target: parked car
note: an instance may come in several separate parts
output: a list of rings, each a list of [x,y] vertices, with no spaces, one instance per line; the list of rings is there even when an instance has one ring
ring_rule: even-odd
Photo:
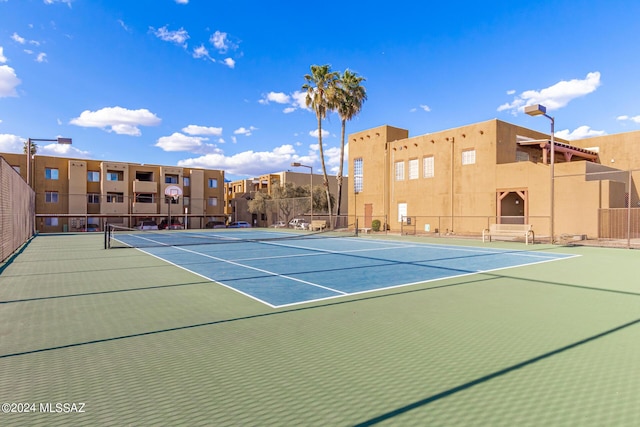
[[[184,227],[177,218],[173,218],[171,219],[171,223],[169,226],[167,220],[162,220],[160,224],[158,225],[158,229],[163,230],[163,229],[176,230],[180,230],[184,229]]]
[[[251,228],[251,226],[248,222],[242,221],[236,221],[238,222],[233,222],[228,225],[228,228]]]
[[[141,230],[157,230],[159,229],[157,224],[153,221],[142,221],[134,228]]]
[[[303,230],[308,229],[309,225],[304,219],[297,218],[293,218],[289,223],[289,228],[299,229]]]
[[[83,226],[81,230],[83,232],[99,232],[100,230],[100,228],[98,224],[88,224],[84,226]]]
[[[226,228],[226,226],[225,222],[221,221],[210,221],[205,224],[205,228],[212,229],[222,228]]]
[[[283,228],[287,227],[287,225],[285,221],[278,221],[270,226],[273,228]]]

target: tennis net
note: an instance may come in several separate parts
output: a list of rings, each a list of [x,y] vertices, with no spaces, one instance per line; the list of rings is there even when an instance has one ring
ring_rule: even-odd
[[[179,246],[202,245],[262,242],[286,240],[341,238],[357,236],[356,229],[351,227],[337,230],[309,231],[273,229],[224,229],[202,230],[143,230],[107,224],[105,231],[104,245],[105,249],[122,248],[145,248],[167,246]]]

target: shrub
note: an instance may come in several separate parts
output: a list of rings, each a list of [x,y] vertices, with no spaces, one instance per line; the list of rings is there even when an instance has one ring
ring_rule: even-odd
[[[381,224],[380,220],[376,220],[378,219],[372,221],[372,229],[375,233],[376,232],[380,231]]]

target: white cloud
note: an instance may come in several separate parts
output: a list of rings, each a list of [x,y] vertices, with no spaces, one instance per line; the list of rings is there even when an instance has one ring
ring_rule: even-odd
[[[516,90],[509,90],[505,93],[508,95],[514,95],[516,92]]]
[[[162,150],[171,152],[178,151],[185,151],[197,153],[217,152],[215,145],[203,143],[209,138],[193,136],[189,136],[176,132],[169,136],[159,138],[155,146],[161,148]]]
[[[87,110],[83,111],[80,116],[71,120],[70,123],[82,127],[93,127],[100,128],[106,131],[135,136],[141,136],[138,126],[155,126],[161,124],[161,119],[146,109],[130,110],[117,106],[115,107],[107,107],[94,112]]]
[[[15,88],[22,82],[17,76],[14,69],[6,65],[2,65],[0,68],[0,98],[5,97],[16,97],[18,96]]]
[[[318,138],[318,133],[319,135],[318,129],[316,129],[314,130],[309,132],[309,135],[315,138]],[[330,136],[330,132],[325,129],[322,129],[322,137],[325,138],[329,136]]]
[[[227,52],[228,50],[236,48],[236,45],[229,40],[228,34],[224,32],[217,31],[213,34],[212,34],[209,40],[212,45],[218,50],[218,52],[222,54]]]
[[[511,113],[515,115],[523,110],[526,105],[538,104],[542,104],[546,107],[548,111],[556,110],[565,106],[572,100],[586,95],[596,90],[600,85],[600,72],[590,72],[583,80],[577,79],[566,81],[561,81],[549,87],[539,91],[533,90],[528,90],[523,92],[519,95],[515,96],[513,102],[500,105],[497,109],[497,111],[511,110]]]
[[[639,123],[640,125],[640,115],[635,116],[631,117],[627,115],[624,115],[617,117],[618,122],[619,121],[631,121],[635,123]]]
[[[90,152],[78,149],[72,145],[68,144],[62,144],[52,143],[38,148],[38,154],[42,155],[51,156],[57,156],[77,158],[90,158]]]
[[[25,44],[27,40],[17,34],[15,31],[10,38],[20,44]]]
[[[176,0],[174,1],[178,4],[188,4],[189,2],[189,0]]]
[[[4,56],[3,51],[4,48],[1,45],[0,48],[0,63],[5,63],[7,62],[7,58]]]
[[[207,135],[222,136],[223,127],[209,127],[194,125],[189,125],[181,130],[190,135]]]
[[[229,156],[219,153],[210,154],[199,157],[182,160],[178,162],[178,166],[187,167],[198,167],[225,170],[225,173],[235,175],[254,176],[258,176],[265,173],[270,173],[276,170],[287,170],[291,168],[290,164],[297,161],[308,164],[314,160],[310,157],[297,155],[295,149],[292,145],[287,144],[275,148],[271,151],[263,151],[261,152],[249,151],[239,153]]]
[[[166,25],[158,29],[151,27],[150,28],[154,35],[164,41],[170,42],[186,48],[187,46],[186,42],[190,37],[187,31],[182,28],[178,29],[180,30],[172,31],[168,30],[168,25]]]
[[[231,58],[225,58],[223,61],[225,65],[232,69],[235,68],[235,60],[234,60]]]
[[[253,131],[258,129],[256,127],[250,126],[248,129],[243,127],[241,127],[235,130],[234,133],[234,134],[239,135],[251,136]]]
[[[281,104],[289,104],[291,101],[291,97],[283,92],[269,92],[264,98],[258,101],[259,103],[264,104],[268,104],[269,102],[273,102]]]
[[[13,153],[23,153],[23,142],[25,140],[16,135],[8,134],[0,134],[0,152]]]
[[[577,128],[573,131],[569,131],[568,129],[555,132],[555,136],[562,139],[569,140],[573,140],[587,138],[597,136],[606,135],[606,131],[599,131],[591,129],[589,126],[584,125]]]
[[[42,53],[42,52],[38,54],[36,58],[36,61],[40,63],[45,62],[47,62],[46,57],[47,56],[46,53]]]
[[[272,102],[279,104],[290,104],[285,108],[282,111],[287,114],[295,111],[300,108],[309,110],[306,106],[305,102],[306,98],[306,92],[296,91],[289,95],[282,92],[270,92],[257,102],[263,105],[266,105]]]
[[[193,50],[193,57],[197,59],[198,58],[205,58],[210,60],[213,62],[217,62],[210,55],[208,50],[201,43],[201,45]]]
[[[130,32],[131,32],[130,28],[128,27],[122,19],[118,19],[117,21],[125,31]]]
[[[48,5],[54,4],[57,3],[67,4],[68,7],[71,8],[71,3],[75,0],[44,0],[44,3]]]

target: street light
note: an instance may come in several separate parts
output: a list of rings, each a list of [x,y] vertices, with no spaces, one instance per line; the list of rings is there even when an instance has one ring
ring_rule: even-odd
[[[310,206],[311,204],[310,213],[310,217],[311,217],[310,221],[313,221],[313,170],[312,166],[306,165],[304,165],[298,162],[294,162],[290,164],[293,167],[302,167],[309,168],[310,170]]]
[[[65,144],[69,145],[72,144],[72,139],[70,138],[59,137],[55,139],[44,139],[28,138],[27,143],[27,153],[26,151],[27,159],[27,184],[31,186],[31,159],[32,141],[45,142],[56,142],[59,144]]]
[[[554,127],[555,123],[554,118],[546,114],[546,107],[540,104],[533,105],[525,106],[525,113],[531,116],[537,116],[542,115],[548,118],[551,122],[550,145],[550,213],[550,221],[551,243],[554,244],[554,172],[555,154],[554,131]]]

